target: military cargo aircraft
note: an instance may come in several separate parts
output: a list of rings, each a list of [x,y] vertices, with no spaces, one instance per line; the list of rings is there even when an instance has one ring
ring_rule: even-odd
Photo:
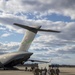
[[[0,68],[6,69],[10,68],[8,69],[13,68],[15,68],[13,67],[24,62],[28,61],[40,61],[38,60],[33,60],[31,59],[29,60],[30,56],[34,53],[28,52],[28,50],[31,44],[34,39],[36,34],[37,34],[38,31],[42,31],[45,32],[43,31],[48,32],[53,32],[60,33],[60,31],[52,30],[41,29],[41,26],[36,26],[32,27],[20,24],[16,23],[13,24],[22,28],[27,29],[27,31],[23,39],[19,48],[17,52],[8,53],[0,55]],[[43,62],[43,61],[42,60],[42,62]],[[46,61],[45,60],[45,62],[46,62]]]

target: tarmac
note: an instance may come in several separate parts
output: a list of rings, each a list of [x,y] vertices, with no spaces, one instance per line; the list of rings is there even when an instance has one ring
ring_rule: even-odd
[[[24,67],[17,67],[21,70],[0,70],[0,75],[33,75],[33,72],[27,71],[26,72]],[[60,70],[60,74],[58,75],[75,75],[75,68],[59,68]]]

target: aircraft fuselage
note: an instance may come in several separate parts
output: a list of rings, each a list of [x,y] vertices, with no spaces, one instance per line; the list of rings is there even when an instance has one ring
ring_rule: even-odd
[[[27,52],[12,52],[14,53],[5,54],[1,55],[0,58],[0,67],[11,67],[19,64],[23,62],[23,61],[27,61],[33,53]]]

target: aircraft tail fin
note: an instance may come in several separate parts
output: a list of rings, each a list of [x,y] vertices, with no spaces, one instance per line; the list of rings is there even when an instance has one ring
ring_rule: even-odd
[[[33,27],[28,26],[15,23],[13,24],[22,28],[27,29],[27,31],[21,43],[21,46],[19,47],[19,51],[28,51],[29,48],[31,44],[34,39],[36,34],[37,34],[38,31],[43,31],[50,32],[54,32],[59,33],[61,31],[49,30],[41,29],[40,30],[41,26],[37,26]]]
[[[19,26],[19,27],[27,29],[27,30],[23,39],[19,48],[19,51],[23,51],[27,52],[31,44],[34,39],[36,34],[37,34],[38,29],[42,28],[40,27],[42,26],[36,26],[32,28],[33,27],[19,25],[14,23],[14,25]],[[35,28],[36,28],[36,29],[35,30]]]

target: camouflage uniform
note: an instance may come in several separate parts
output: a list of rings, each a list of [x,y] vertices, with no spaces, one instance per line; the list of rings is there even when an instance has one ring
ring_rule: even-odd
[[[40,69],[36,68],[33,70],[34,74],[35,75],[39,75],[39,70]]]

